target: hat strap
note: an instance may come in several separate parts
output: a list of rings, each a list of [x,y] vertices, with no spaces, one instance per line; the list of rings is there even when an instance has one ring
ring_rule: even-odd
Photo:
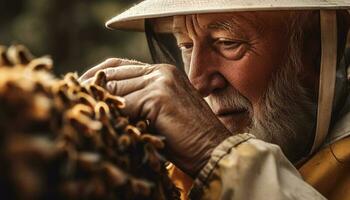
[[[332,111],[334,95],[336,75],[337,55],[337,19],[335,10],[320,10],[321,41],[321,48],[322,52],[321,57],[320,76],[319,83],[318,106],[316,132],[314,142],[311,151],[313,153],[321,146],[325,139],[328,133],[331,120]]]

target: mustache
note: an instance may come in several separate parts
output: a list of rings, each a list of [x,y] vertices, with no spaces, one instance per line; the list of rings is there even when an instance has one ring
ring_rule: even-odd
[[[233,87],[232,86],[228,87],[223,90],[219,90],[214,92],[209,96],[205,98],[205,99],[211,108],[214,112],[220,108],[226,108],[224,109],[233,108],[237,108],[246,110],[252,114],[253,113],[252,104],[250,101],[237,90]]]

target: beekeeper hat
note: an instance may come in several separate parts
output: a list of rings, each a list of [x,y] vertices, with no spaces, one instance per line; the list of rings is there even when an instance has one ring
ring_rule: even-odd
[[[320,71],[319,92],[317,116],[316,131],[311,153],[318,149],[324,142],[329,130],[332,114],[332,110],[335,91],[337,58],[337,23],[336,10],[350,10],[350,0],[145,0],[106,22],[107,27],[113,29],[125,30],[144,31],[145,27],[145,19],[155,19],[159,20],[155,25],[160,24],[159,32],[163,32],[171,31],[172,27],[172,16],[178,15],[195,14],[216,13],[246,11],[260,11],[295,10],[320,10],[321,40],[321,46],[322,50]]]
[[[144,31],[144,19],[157,18],[170,16],[191,14],[210,13],[230,12],[235,11],[249,11],[272,10],[308,10],[312,9],[314,10],[333,9],[337,10],[342,9],[350,9],[350,0],[145,0],[122,13],[107,21],[106,26],[111,29]]]

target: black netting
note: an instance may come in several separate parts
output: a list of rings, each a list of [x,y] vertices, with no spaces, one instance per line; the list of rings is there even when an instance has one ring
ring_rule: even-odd
[[[176,66],[180,69],[183,70],[183,63],[181,57],[181,53],[177,45],[175,37],[170,33],[156,33],[153,28],[151,19],[146,19],[145,22],[145,31],[152,59],[155,64],[164,63],[171,64]]]

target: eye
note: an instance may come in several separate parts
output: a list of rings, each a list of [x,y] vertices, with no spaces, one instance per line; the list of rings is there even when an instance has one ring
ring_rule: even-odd
[[[229,50],[230,49],[234,49],[240,46],[243,42],[241,41],[235,40],[224,38],[220,38],[216,40],[215,45],[218,46],[219,49]]]
[[[241,40],[232,39],[228,38],[217,38],[219,39],[215,39],[213,45],[216,51],[226,58],[228,59],[235,60],[241,59],[245,54],[248,51],[249,47],[248,42]]]
[[[192,49],[193,45],[193,43],[182,43],[178,44],[179,49],[182,51],[187,51]]]

